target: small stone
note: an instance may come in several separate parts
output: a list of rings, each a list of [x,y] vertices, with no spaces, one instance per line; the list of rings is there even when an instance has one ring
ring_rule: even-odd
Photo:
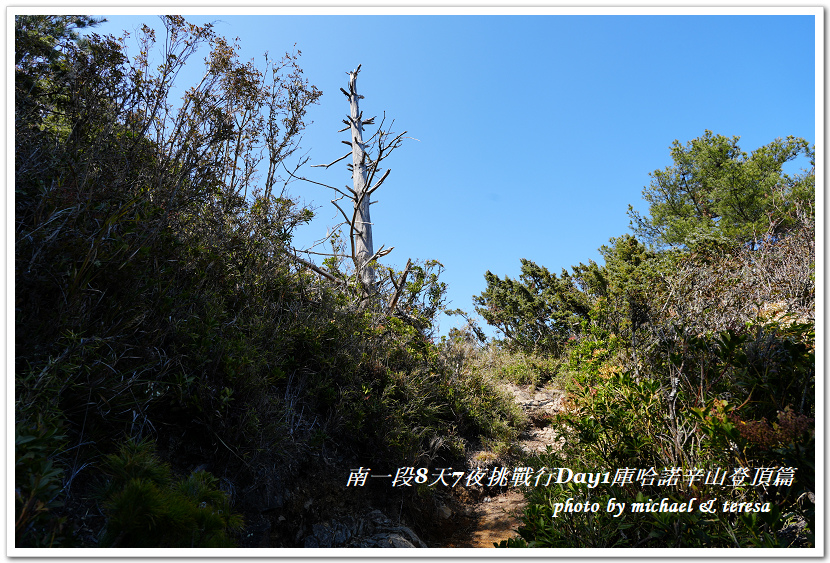
[[[317,541],[317,547],[329,548],[333,546],[333,536],[330,524],[314,524],[312,528],[313,530],[313,535]]]
[[[348,528],[344,524],[340,524],[335,526],[333,537],[333,541],[334,547],[339,547],[345,544],[350,538],[351,534]]]
[[[399,532],[409,537],[409,541],[413,544],[412,547],[428,548],[428,547],[409,527],[402,526],[397,529],[398,533]]]
[[[379,547],[393,548],[414,548],[415,546],[410,542],[401,536],[397,534],[391,534],[382,538],[378,542]]]

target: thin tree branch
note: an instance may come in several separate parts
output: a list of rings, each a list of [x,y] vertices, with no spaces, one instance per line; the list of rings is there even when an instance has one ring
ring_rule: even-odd
[[[311,165],[311,167],[323,167],[327,169],[333,165],[334,164],[346,158],[352,154],[351,151],[343,156],[335,160],[328,164]]]
[[[391,171],[391,169],[387,169],[386,171],[380,179],[372,188],[368,190],[367,195],[370,195],[381,186]]]
[[[283,167],[289,175],[296,179],[305,181],[325,187],[339,191],[332,186],[312,180],[304,177],[298,176],[288,170],[284,163],[281,162]]]
[[[327,272],[321,269],[312,263],[305,260],[286,250],[286,254],[290,257],[322,276],[329,280],[340,284],[345,283],[341,280],[339,280]]]
[[[336,188],[332,187],[332,189],[333,189],[344,197],[348,199],[354,200],[355,198],[352,196]],[[351,191],[354,193],[352,189],[348,190]]]
[[[335,200],[331,200],[331,203],[333,203],[341,213],[344,217],[345,221],[346,220],[347,224],[352,225],[354,221],[350,221],[348,217],[342,209],[336,202]]]
[[[406,266],[400,280],[399,284],[395,284],[394,279],[392,279],[393,283],[396,287],[396,291],[389,303],[386,314],[389,315],[393,312],[402,293],[405,286],[405,281],[411,267],[411,259],[408,259]],[[390,277],[391,279],[391,272]]]
[[[390,248],[384,251],[383,249],[384,245],[382,245],[380,249],[370,258],[367,260],[367,264],[389,254],[394,248],[395,247],[390,247]]]

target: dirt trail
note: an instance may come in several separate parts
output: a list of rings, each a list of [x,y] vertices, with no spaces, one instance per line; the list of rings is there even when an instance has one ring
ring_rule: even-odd
[[[493,544],[515,536],[520,523],[518,516],[522,513],[526,503],[524,497],[519,490],[510,488],[505,491],[476,499],[471,497],[455,499],[459,502],[454,506],[456,514],[456,524],[453,535],[446,539],[444,547],[478,547],[493,548]],[[527,388],[508,383],[503,383],[505,390],[511,393],[527,415],[530,423],[528,429],[522,434],[518,445],[524,453],[544,452],[548,445],[556,447],[557,437],[555,431],[550,425],[552,415],[560,409],[565,392],[550,386],[538,389]],[[471,458],[476,461],[494,459],[495,455],[489,452],[475,452]],[[488,463],[489,467],[499,463]]]

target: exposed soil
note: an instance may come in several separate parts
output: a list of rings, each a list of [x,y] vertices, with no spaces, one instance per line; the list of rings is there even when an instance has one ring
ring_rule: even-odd
[[[445,519],[444,536],[428,543],[433,547],[460,547],[491,548],[500,541],[515,537],[521,523],[519,519],[526,505],[525,498],[519,490],[512,488],[485,490],[477,489],[471,490],[455,487],[451,498],[446,499],[443,508],[439,508],[439,517]],[[537,389],[522,387],[508,383],[503,383],[505,390],[513,394],[516,401],[526,413],[530,423],[517,445],[523,455],[544,452],[548,446],[559,447],[556,431],[550,425],[552,415],[560,409],[565,392],[549,386]],[[509,465],[492,452],[480,451],[472,454],[470,464],[485,468]]]
[[[434,547],[485,548],[492,548],[496,543],[516,536],[520,522],[518,517],[523,511],[525,504],[524,496],[518,490],[509,490],[492,496],[485,496],[479,503],[462,505],[468,511],[468,515],[460,514],[454,517],[456,524],[451,528],[452,532],[450,536],[441,539]]]

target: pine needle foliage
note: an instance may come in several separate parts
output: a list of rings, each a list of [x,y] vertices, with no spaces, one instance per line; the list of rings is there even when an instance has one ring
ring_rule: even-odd
[[[217,479],[205,471],[198,471],[179,481],[172,479],[170,467],[155,456],[152,442],[127,441],[118,452],[107,457],[104,468],[110,479],[105,489],[103,506],[108,518],[100,543],[102,547],[233,547],[234,543],[229,535],[243,527],[242,517],[232,512],[227,494],[217,488]]]

